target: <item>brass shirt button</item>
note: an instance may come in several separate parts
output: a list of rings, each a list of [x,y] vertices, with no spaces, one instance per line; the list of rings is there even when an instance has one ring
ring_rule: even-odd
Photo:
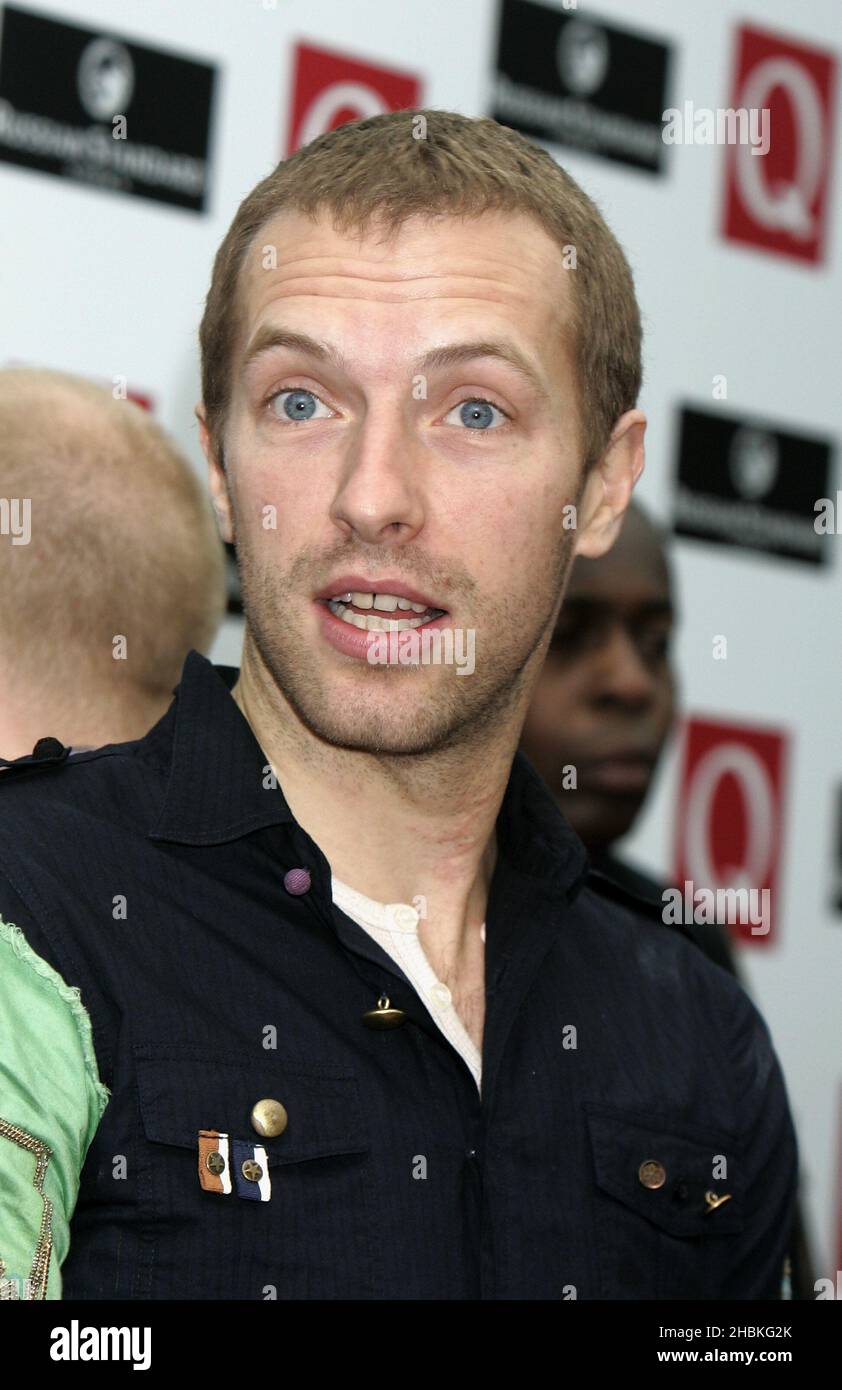
[[[276,1137],[283,1133],[288,1123],[288,1115],[286,1109],[279,1101],[269,1098],[258,1100],[251,1112],[251,1123],[253,1127],[262,1137]]]
[[[657,1189],[663,1186],[666,1180],[666,1170],[660,1162],[652,1160],[642,1162],[638,1170],[638,1177],[641,1184],[650,1189]]]
[[[406,1022],[407,1015],[403,1010],[391,1006],[388,996],[381,995],[375,1008],[367,1011],[362,1016],[362,1021],[367,1027],[380,1030],[396,1028]]]
[[[221,1174],[224,1170],[226,1165],[222,1154],[217,1151],[213,1151],[208,1154],[205,1161],[207,1169],[212,1173],[216,1175]]]

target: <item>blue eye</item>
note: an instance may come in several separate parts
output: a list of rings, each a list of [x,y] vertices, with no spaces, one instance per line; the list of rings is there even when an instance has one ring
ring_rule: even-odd
[[[331,412],[313,392],[303,388],[287,388],[275,393],[268,402],[272,408],[272,412],[279,420],[283,416],[291,422],[308,421],[314,418],[329,418]],[[319,417],[314,416],[316,403],[322,405],[326,413]]]
[[[504,420],[508,418],[502,410],[491,402],[478,398],[470,398],[454,408],[449,414],[459,410],[459,421],[469,429],[487,432],[489,427],[500,428],[494,422],[492,412],[497,412]]]

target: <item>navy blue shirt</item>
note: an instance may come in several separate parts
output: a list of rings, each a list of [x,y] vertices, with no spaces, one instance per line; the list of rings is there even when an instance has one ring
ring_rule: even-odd
[[[91,1017],[100,1076],[113,1093],[85,1161],[63,1277],[65,1298],[246,1299],[531,1299],[778,1298],[795,1202],[798,1153],[782,1075],[765,1024],[740,984],[704,956],[686,930],[664,925],[657,912],[590,872],[586,852],[527,759],[516,755],[497,824],[498,854],[486,915],[486,1005],[481,1099],[472,1075],[389,954],[332,903],[330,865],[296,821],[230,691],[238,674],[190,652],[171,708],[145,738],[67,757],[54,747],[0,775],[0,911],[81,995]],[[198,1131],[210,1129],[266,1151],[272,1193],[264,1202],[200,1185]],[[289,1117],[283,1133],[260,1139],[249,1117],[263,1097],[280,1101]],[[383,994],[406,1016],[399,1027],[376,1031],[362,1020]],[[288,892],[284,875],[298,867],[310,871],[309,891]]]

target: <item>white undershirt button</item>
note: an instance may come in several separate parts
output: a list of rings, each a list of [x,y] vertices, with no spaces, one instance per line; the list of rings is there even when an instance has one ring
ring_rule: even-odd
[[[437,978],[419,938],[419,926],[422,914],[408,903],[383,904],[369,898],[333,877],[332,882],[332,898],[339,908],[371,936],[395,962],[410,982],[443,1034],[469,1067],[481,1096],[482,1057],[479,1050],[467,1032],[453,1004],[453,997],[448,986]],[[480,934],[485,939],[484,924]]]
[[[419,918],[419,913],[411,906],[407,904],[399,904],[393,910],[393,923],[399,928],[409,931],[417,929]]]
[[[452,1002],[452,995],[450,990],[447,985],[438,980],[430,989],[430,994],[435,1003],[442,1008],[447,1008]]]

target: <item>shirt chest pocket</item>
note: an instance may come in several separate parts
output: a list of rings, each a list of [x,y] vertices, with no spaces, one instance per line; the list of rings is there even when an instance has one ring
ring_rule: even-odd
[[[738,1152],[733,1137],[705,1127],[686,1127],[681,1121],[591,1104],[586,1107],[596,1186],[595,1216],[602,1299],[708,1299],[718,1297],[726,1272],[734,1260],[744,1221]]]
[[[140,1112],[139,1185],[152,1243],[152,1298],[371,1298],[379,1295],[376,1258],[375,1200],[369,1138],[354,1076],[297,1068],[266,1055],[212,1055],[195,1046],[137,1044],[134,1049]],[[228,1135],[227,1191],[209,1191],[200,1184],[199,1130],[215,1130]],[[234,1153],[234,1139],[248,1145],[247,1165],[255,1144],[264,1147],[268,1169],[268,1200],[248,1200],[258,1186],[234,1171],[245,1155]],[[251,1112],[258,1101],[277,1101],[287,1114],[282,1133],[261,1135],[252,1123]]]

